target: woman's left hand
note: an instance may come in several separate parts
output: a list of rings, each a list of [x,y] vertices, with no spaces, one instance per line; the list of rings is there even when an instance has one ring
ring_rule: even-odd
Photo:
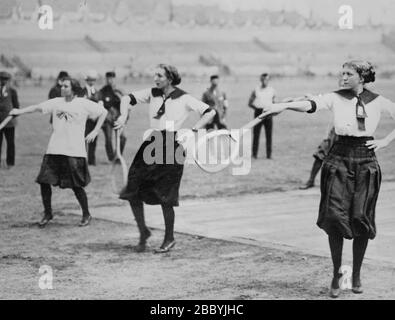
[[[375,140],[370,140],[366,142],[366,147],[367,145],[369,149],[373,149],[375,152],[379,150],[380,149],[387,147],[389,143],[386,138],[383,139]]]
[[[85,139],[87,143],[89,143],[93,142],[99,133],[99,131],[98,130],[94,130],[92,131],[87,135]]]

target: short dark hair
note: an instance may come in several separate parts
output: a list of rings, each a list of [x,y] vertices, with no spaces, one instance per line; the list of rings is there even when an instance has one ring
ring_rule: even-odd
[[[116,73],[113,71],[108,71],[110,72],[106,72],[105,77],[107,78],[111,77],[115,78],[116,77]]]
[[[11,78],[11,74],[5,71],[0,71],[0,79],[9,80]]]
[[[218,75],[214,74],[216,75],[211,75],[210,77],[210,81],[214,79],[219,79],[219,75]]]
[[[263,77],[267,77],[270,75],[267,73],[262,73],[260,77],[262,78]]]
[[[165,72],[166,77],[170,80],[172,85],[177,85],[181,83],[181,77],[178,72],[177,68],[171,65],[165,64],[160,64],[156,67],[163,69]]]
[[[359,75],[362,78],[364,83],[368,83],[376,81],[375,80],[375,70],[373,66],[370,62],[362,60],[352,60],[345,62],[342,67],[350,67],[354,69]]]
[[[67,77],[69,77],[69,75],[67,71],[60,71],[57,77],[57,80],[63,79]]]

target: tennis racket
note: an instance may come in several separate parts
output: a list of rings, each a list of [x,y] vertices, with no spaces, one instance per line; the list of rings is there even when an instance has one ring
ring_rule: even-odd
[[[247,132],[245,131],[252,128],[263,120],[264,118],[257,117],[240,128],[236,131],[231,131],[224,129],[212,131],[202,136],[195,137],[195,143],[188,142],[187,148],[192,154],[193,159],[200,169],[206,172],[215,173],[224,169],[232,163],[237,161],[240,156],[240,151],[242,147],[247,148],[251,148],[251,145],[243,146],[243,135]]]
[[[7,116],[0,124],[0,130],[1,130],[15,117],[17,116]]]
[[[114,193],[119,195],[126,186],[127,185],[128,171],[127,167],[126,162],[121,154],[120,142],[121,130],[115,130],[115,144],[116,148],[115,152],[115,156],[112,163],[111,171],[111,175],[112,189]]]

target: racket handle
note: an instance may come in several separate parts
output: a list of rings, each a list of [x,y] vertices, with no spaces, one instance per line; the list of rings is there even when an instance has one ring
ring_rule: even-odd
[[[12,116],[7,116],[0,124],[0,130],[2,130],[15,116],[10,115]]]
[[[242,127],[240,128],[243,129],[250,129],[257,125],[258,124],[264,119],[267,117],[268,116],[266,116],[262,118],[260,118],[259,116],[257,117]]]
[[[122,129],[118,129],[116,130],[115,131],[115,147],[116,157],[118,158],[122,157],[121,150],[121,135]]]

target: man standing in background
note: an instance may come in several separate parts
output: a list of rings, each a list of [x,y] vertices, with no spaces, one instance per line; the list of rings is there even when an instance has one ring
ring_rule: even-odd
[[[61,86],[65,78],[69,77],[68,72],[64,71],[60,71],[56,80],[55,84],[50,90],[48,95],[48,99],[51,99],[61,97]],[[50,115],[50,119],[49,121],[51,125],[52,123],[52,115]]]
[[[264,107],[272,104],[275,100],[275,91],[272,87],[268,86],[269,80],[269,75],[266,73],[262,73],[260,77],[261,85],[256,88],[251,94],[249,99],[248,106],[254,109],[254,118],[258,117],[262,112]],[[271,159],[272,155],[272,141],[273,119],[271,115],[264,119],[257,125],[253,129],[252,157],[257,160],[259,146],[259,142],[262,125],[264,125],[265,129],[266,141],[266,155],[267,159]]]
[[[95,88],[95,84],[97,79],[97,72],[94,70],[90,70],[85,77],[85,85],[82,90],[81,95],[83,97],[97,103],[99,102],[99,91]],[[97,143],[97,136],[91,143],[87,144],[87,159],[88,165],[96,165],[96,159],[95,155]],[[86,124],[85,136],[92,132],[96,126],[97,120],[95,120],[88,118]]]
[[[112,161],[114,157],[114,150],[112,144],[112,136],[114,124],[115,120],[120,116],[120,102],[123,95],[121,91],[116,88],[115,84],[115,80],[116,74],[112,71],[106,73],[106,85],[100,90],[99,95],[99,101],[102,101],[104,107],[108,112],[107,117],[104,123],[102,128],[104,133],[105,139],[105,146],[108,159]],[[123,132],[121,132],[120,139],[120,145],[121,153],[123,152],[126,142],[126,138]]]
[[[212,121],[205,126],[207,130],[216,128],[219,129],[226,129],[227,127],[225,123],[225,118],[227,111],[228,107],[228,103],[225,92],[224,92],[218,88],[219,82],[219,75],[212,75],[210,78],[210,86],[204,93],[202,97],[202,101],[210,106],[216,113]]]
[[[13,88],[9,84],[11,76],[8,72],[1,71],[0,74],[0,123],[7,117],[10,111],[14,108],[19,108],[19,104],[18,100],[17,91]],[[0,159],[1,157],[2,146],[3,136],[4,136],[7,144],[6,159],[6,164],[8,168],[10,168],[15,165],[15,130],[16,120],[12,119],[0,132]]]
[[[55,85],[51,88],[48,95],[48,99],[52,99],[54,98],[61,97],[61,86],[64,79],[69,76],[67,72],[65,71],[60,71],[56,80],[56,81]]]

